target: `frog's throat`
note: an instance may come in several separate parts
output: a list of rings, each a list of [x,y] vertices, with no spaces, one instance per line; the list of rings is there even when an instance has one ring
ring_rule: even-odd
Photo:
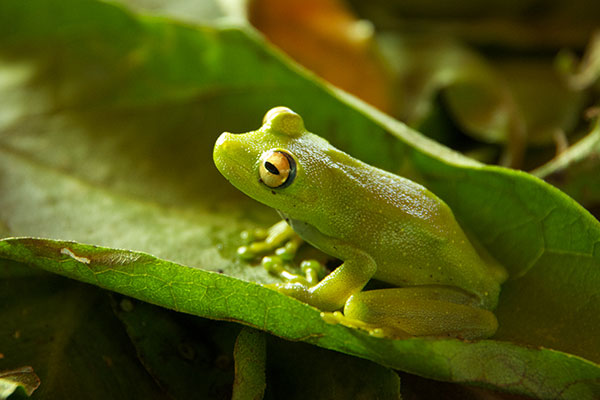
[[[314,247],[331,256],[343,259],[343,257],[335,247],[325,245],[328,243],[332,243],[336,240],[320,231],[316,226],[301,220],[293,218],[280,210],[276,210],[279,214],[292,228],[302,239]]]

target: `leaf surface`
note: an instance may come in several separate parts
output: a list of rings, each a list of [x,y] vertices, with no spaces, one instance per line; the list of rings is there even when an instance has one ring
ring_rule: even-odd
[[[76,279],[103,287],[178,311],[209,318],[238,322],[263,330],[292,341],[303,341],[334,350],[369,359],[383,365],[439,380],[473,384],[544,398],[573,398],[592,399],[600,393],[600,368],[595,364],[580,358],[553,350],[530,348],[506,342],[484,340],[470,343],[454,339],[436,339],[416,338],[405,340],[392,340],[373,338],[364,333],[337,325],[330,325],[321,320],[319,310],[267,288],[220,274],[187,267],[158,259],[147,254],[80,244],[39,239],[5,239],[0,244],[0,256],[13,258]]]

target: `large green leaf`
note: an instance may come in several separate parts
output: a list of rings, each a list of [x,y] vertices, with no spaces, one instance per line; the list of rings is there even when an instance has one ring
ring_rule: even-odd
[[[590,398],[597,394],[599,368],[594,364],[560,351],[600,362],[600,300],[596,294],[600,283],[600,227],[598,222],[566,195],[528,174],[480,165],[429,141],[402,124],[319,82],[276,52],[247,27],[190,26],[160,18],[135,16],[113,5],[96,2],[30,0],[0,2],[0,107],[0,230],[7,236],[37,236],[147,252],[161,259],[130,252],[32,239],[2,241],[2,257],[29,263],[161,305],[211,318],[237,320],[295,341],[300,339],[437,379],[481,384],[541,397]],[[244,197],[221,178],[212,164],[212,144],[222,130],[245,131],[256,128],[268,107],[285,104],[303,114],[307,127],[359,159],[421,181],[450,204],[460,221],[511,271],[512,279],[504,285],[498,312],[500,328],[493,341],[470,343],[451,340],[384,341],[323,323],[314,309],[249,282],[273,282],[263,270],[238,261],[234,255],[240,229],[275,221],[275,213]],[[103,274],[90,270],[91,255]],[[505,341],[555,350],[531,349]],[[140,275],[132,278],[130,267]]]
[[[548,349],[535,349],[506,342],[487,340],[468,342],[455,339],[438,339],[416,338],[404,340],[378,339],[342,326],[326,324],[321,318],[319,310],[267,288],[220,274],[187,267],[158,259],[147,254],[65,242],[36,239],[6,239],[0,242],[0,257],[8,257],[71,277],[179,311],[205,317],[240,322],[293,341],[304,341],[335,350],[369,359],[384,365],[440,380],[467,383],[545,398],[592,399],[600,394],[600,368],[595,364],[578,357]]]
[[[0,259],[0,320],[11,322],[0,325],[0,341],[3,352],[0,363],[0,397],[8,391],[13,393],[11,399],[19,394],[22,386],[23,397],[41,384],[33,398],[104,398],[126,399],[142,397],[152,399],[223,399],[231,397],[234,372],[232,349],[241,328],[238,324],[221,323],[174,312],[126,297],[114,295],[109,298],[104,291],[13,262]],[[395,373],[374,363],[304,344],[294,344],[273,338],[269,343],[269,373],[267,393],[274,398],[288,397],[290,390],[296,393],[315,393],[315,398],[335,400],[335,392],[343,391],[349,399],[365,393],[377,393],[381,399],[397,399],[398,379]],[[341,379],[331,382],[325,374],[309,379],[315,368],[332,371],[337,365],[338,373],[357,384],[348,385]],[[276,382],[285,369],[295,369],[284,381]],[[35,366],[34,372],[30,367],[12,368],[25,362]]]

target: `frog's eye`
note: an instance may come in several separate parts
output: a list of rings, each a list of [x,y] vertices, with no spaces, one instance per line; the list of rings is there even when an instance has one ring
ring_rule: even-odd
[[[287,152],[280,150],[270,150],[264,154],[260,161],[259,174],[261,181],[270,188],[281,188],[289,186],[294,180],[296,173],[296,164],[292,155]]]

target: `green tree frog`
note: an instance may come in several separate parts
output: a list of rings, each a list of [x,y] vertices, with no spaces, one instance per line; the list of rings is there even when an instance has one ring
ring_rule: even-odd
[[[322,315],[327,321],[366,330],[375,335],[387,337],[420,336],[450,336],[468,339],[489,337],[496,331],[498,323],[493,311],[497,304],[501,283],[507,278],[504,269],[480,249],[476,249],[457,222],[449,206],[420,184],[366,164],[337,149],[324,139],[307,131],[300,115],[285,107],[277,107],[266,112],[261,129],[242,134],[222,133],[215,144],[213,158],[218,169],[230,183],[249,196],[277,210],[287,223],[301,238],[324,252],[341,260],[342,264],[317,283],[291,279],[275,286],[277,290],[325,311]],[[362,291],[372,277],[394,287]],[[280,223],[274,230],[280,233],[286,230]]]

